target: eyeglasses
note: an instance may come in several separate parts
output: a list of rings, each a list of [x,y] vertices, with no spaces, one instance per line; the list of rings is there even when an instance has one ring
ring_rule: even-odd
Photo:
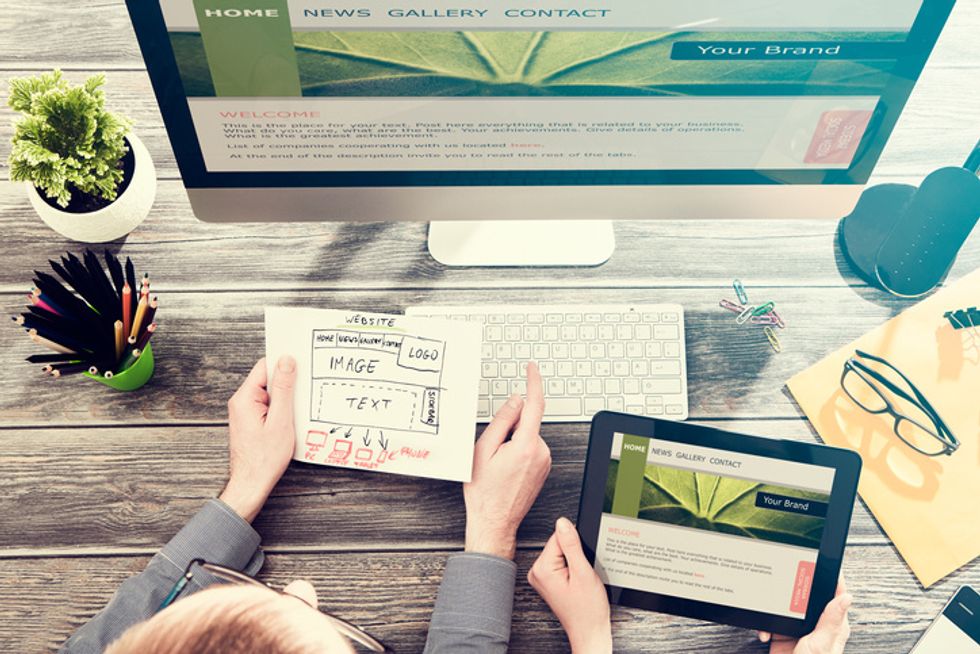
[[[925,397],[905,375],[885,359],[857,350],[854,356],[845,361],[840,382],[842,388],[849,398],[866,411],[873,414],[890,414],[895,420],[892,430],[904,443],[916,451],[927,456],[951,455],[961,444]],[[879,372],[864,361],[880,364],[886,370]]]
[[[312,608],[319,611],[317,607],[311,605],[302,598],[272,587],[248,575],[233,569],[214,564],[208,563],[201,559],[194,559],[189,563],[182,576],[175,584],[157,610],[158,612],[164,609],[174,602],[194,575],[193,568],[196,566],[222,580],[237,584],[255,586],[272,590],[278,594],[293,597],[303,602]],[[358,627],[327,612],[320,611],[322,615],[328,619],[338,631],[349,640],[369,652],[389,654],[395,654],[394,650]]]

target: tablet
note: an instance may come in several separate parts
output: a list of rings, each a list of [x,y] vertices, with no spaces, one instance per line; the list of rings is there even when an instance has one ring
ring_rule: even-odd
[[[606,586],[612,603],[795,636],[811,632],[826,604],[834,596],[862,461],[853,451],[799,442],[748,436],[689,424],[601,411],[593,419],[577,525],[587,554]]]

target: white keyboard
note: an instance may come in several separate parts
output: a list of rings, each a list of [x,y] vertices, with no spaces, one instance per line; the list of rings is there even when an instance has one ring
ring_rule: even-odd
[[[599,410],[609,410],[681,420],[688,417],[687,380],[683,307],[672,304],[651,305],[578,305],[420,306],[408,308],[405,315],[438,317],[483,323],[482,366],[478,419],[487,422],[512,392],[526,393],[525,373],[528,360],[538,362],[543,380],[546,404],[544,422],[567,422],[590,421]]]

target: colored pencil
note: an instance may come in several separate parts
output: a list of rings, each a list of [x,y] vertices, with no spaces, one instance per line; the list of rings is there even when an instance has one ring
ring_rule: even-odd
[[[119,259],[107,250],[103,254],[117,295],[121,295],[124,283],[125,283],[124,274]]]
[[[141,351],[137,349],[128,350],[128,354],[122,360],[117,368],[117,372],[123,372],[135,364],[141,354]]]
[[[40,293],[32,293],[28,295],[28,299],[36,306],[53,315],[63,315],[52,307],[49,303],[42,299]]]
[[[130,336],[137,336],[141,329],[148,307],[147,297],[144,295],[140,299],[130,334]]]
[[[133,293],[135,293],[137,288],[135,274],[135,269],[131,259],[127,256],[125,267],[125,273],[126,281],[129,285]],[[130,308],[135,312],[135,302],[134,306]],[[131,316],[131,318],[135,316]]]
[[[122,357],[124,346],[123,323],[120,319],[114,322],[115,355],[117,361]]]
[[[64,364],[57,366],[56,365],[50,374],[54,377],[60,377],[65,375],[81,373],[87,371],[89,367],[87,363],[76,363],[72,364]]]
[[[135,344],[135,349],[142,350],[144,351],[149,341],[156,329],[156,324],[152,323],[145,329],[142,335]]]
[[[28,327],[29,333],[34,333],[43,338],[57,343],[67,348],[77,352],[82,352],[86,350],[88,344],[81,341],[72,335],[49,325],[43,325],[35,327]]]
[[[131,288],[127,282],[124,282],[122,294],[121,309],[124,333],[128,333],[131,331],[132,315],[132,292]]]
[[[144,319],[144,325],[148,325],[153,322],[158,305],[158,298],[154,297],[149,303],[145,318]]]
[[[35,364],[40,363],[50,363],[70,361],[78,359],[78,356],[73,354],[57,353],[52,353],[50,354],[37,354],[28,356],[26,359],[29,363]]]
[[[45,338],[38,335],[36,330],[33,329],[29,331],[31,339],[38,344],[43,345],[57,352],[68,354],[78,354],[78,352],[58,343]]]

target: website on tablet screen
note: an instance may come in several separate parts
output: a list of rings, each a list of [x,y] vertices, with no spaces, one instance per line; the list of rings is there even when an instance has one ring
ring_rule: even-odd
[[[596,570],[606,585],[662,594],[800,619],[805,616],[835,473],[835,469],[618,433],[613,439],[596,555]]]

